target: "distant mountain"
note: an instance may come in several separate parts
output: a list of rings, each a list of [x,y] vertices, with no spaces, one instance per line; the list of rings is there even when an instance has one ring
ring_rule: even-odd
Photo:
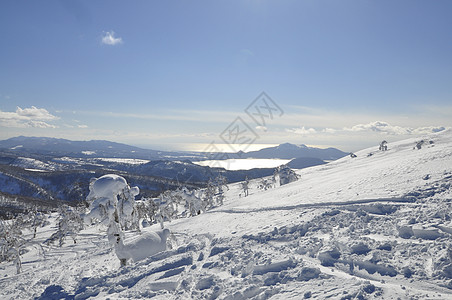
[[[42,137],[28,137],[20,136],[0,141],[0,149],[16,153],[46,155],[56,156],[85,157],[103,157],[126,158],[149,159],[170,159],[174,157],[180,158],[189,156],[188,153],[172,152],[144,149],[124,144],[102,140],[80,141],[73,141],[65,139]]]
[[[64,156],[82,158],[96,157],[99,158],[129,158],[153,160],[185,160],[196,161],[208,159],[205,153],[197,152],[176,152],[145,149],[125,144],[102,140],[80,141],[73,141],[65,139],[42,137],[28,137],[20,136],[0,141],[0,150],[6,151],[27,157],[31,154],[55,156]],[[312,158],[329,161],[338,159],[349,154],[334,148],[321,149],[304,145],[297,145],[285,143],[275,147],[265,148],[257,151],[230,153],[226,155],[215,155],[215,157],[229,158],[253,158],[270,159],[274,158],[279,159]]]
[[[273,158],[284,159],[291,159],[304,157],[307,158],[316,158],[322,160],[335,160],[343,157],[349,154],[334,148],[328,148],[324,149],[312,147],[309,147],[305,145],[296,145],[288,143],[284,143],[274,147],[265,148],[257,151],[243,152],[238,152],[234,154],[235,157],[240,158],[256,158],[269,159]]]

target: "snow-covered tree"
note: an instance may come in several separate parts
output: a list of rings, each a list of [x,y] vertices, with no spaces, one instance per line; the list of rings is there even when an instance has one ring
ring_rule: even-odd
[[[189,216],[195,216],[201,213],[201,212],[205,212],[206,208],[203,204],[203,202],[201,199],[199,191],[195,190],[191,190],[191,191],[186,188],[182,188],[180,192],[181,194],[182,192],[182,198],[184,199],[186,208],[188,213],[186,214]]]
[[[93,180],[90,183],[90,192],[87,198],[87,202],[90,203],[89,212],[85,217],[85,221],[92,222],[97,220],[108,226],[107,231],[108,240],[115,248],[116,253],[122,265],[126,265],[126,258],[120,257],[121,250],[124,245],[124,237],[123,230],[135,227],[138,227],[138,222],[134,223],[137,219],[134,215],[135,213],[135,196],[139,194],[139,187],[133,187],[131,188],[123,177],[113,174],[109,174]]]
[[[284,185],[298,180],[299,176],[287,165],[281,165],[275,169],[274,175],[275,181],[279,181],[280,185]]]
[[[228,189],[227,183],[227,179],[223,176],[220,174],[215,178],[214,183],[215,186],[217,191],[216,195],[216,199],[217,205],[223,205],[224,199],[225,198],[224,193],[226,189]]]
[[[75,244],[77,240],[77,233],[83,229],[83,221],[81,217],[81,212],[75,208],[71,207],[67,205],[62,205],[58,210],[59,215],[58,218],[58,228],[56,232],[50,236],[50,238],[45,242],[48,244],[57,240],[58,240],[60,248],[64,243],[66,237],[70,236]]]
[[[258,184],[258,189],[263,190],[267,190],[273,187],[274,187],[275,181],[275,177],[273,177],[270,179],[261,178],[261,179]]]
[[[31,210],[28,214],[23,217],[25,223],[27,227],[30,227],[33,232],[33,238],[36,238],[37,230],[40,227],[42,227],[49,223],[45,214],[37,210],[36,206],[35,208]]]
[[[388,141],[384,140],[380,143],[379,150],[382,151],[387,151],[387,142]]]
[[[248,196],[249,192],[249,180],[247,176],[246,175],[245,181],[241,182],[241,190],[243,193],[244,197]]]
[[[162,229],[164,228],[164,221],[170,221],[173,219],[177,218],[178,208],[178,203],[180,203],[180,196],[175,193],[171,191],[166,191],[159,196],[159,208],[156,215],[156,220],[159,222]]]
[[[0,221],[0,261],[13,261],[16,266],[16,271],[18,275],[22,269],[21,252],[26,244],[27,242],[22,236],[21,224],[23,226],[23,219],[21,215],[17,218],[12,220],[6,221]]]
[[[156,216],[157,214],[159,209],[158,202],[151,198],[141,198],[140,200],[136,201],[136,208],[137,216],[141,222],[141,220],[145,220],[150,224],[158,223],[157,222]]]
[[[202,206],[206,208],[207,209],[215,206],[215,201],[216,188],[214,182],[210,179],[207,184],[207,186],[202,192]]]

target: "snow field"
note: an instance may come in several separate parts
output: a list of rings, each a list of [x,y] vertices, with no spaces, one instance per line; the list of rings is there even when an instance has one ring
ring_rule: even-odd
[[[17,276],[11,263],[0,263],[0,298],[5,299],[48,299],[52,297],[83,299],[138,299],[143,298],[168,299],[452,299],[452,131],[423,137],[427,142],[420,150],[412,148],[420,138],[388,144],[388,151],[380,152],[377,147],[356,152],[357,158],[347,157],[325,165],[297,171],[301,178],[296,182],[265,191],[257,190],[257,181],[250,181],[250,196],[239,197],[240,183],[229,185],[224,204],[198,216],[175,220],[164,225],[172,231],[168,239],[169,249],[120,268],[119,262],[107,240],[104,226],[90,227],[81,232],[79,241],[75,245],[68,242],[62,247],[31,247],[23,257],[23,273]],[[38,231],[38,242],[49,236],[54,228],[50,225]],[[144,233],[158,230],[158,224],[144,229]],[[137,232],[126,232],[126,239],[136,236]]]

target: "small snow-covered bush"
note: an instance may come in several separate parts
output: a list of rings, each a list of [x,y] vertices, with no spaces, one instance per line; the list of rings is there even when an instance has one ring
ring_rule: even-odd
[[[258,187],[261,190],[267,190],[274,187],[275,183],[275,177],[270,178],[272,179],[268,179],[262,178],[258,184],[257,188]]]
[[[281,165],[275,169],[274,175],[275,181],[279,181],[280,185],[284,185],[298,180],[299,176],[287,165]]]

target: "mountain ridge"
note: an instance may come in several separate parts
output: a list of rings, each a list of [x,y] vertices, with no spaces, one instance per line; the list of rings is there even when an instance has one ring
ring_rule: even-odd
[[[203,160],[208,159],[211,155],[203,152],[165,151],[146,149],[121,143],[103,140],[76,141],[60,138],[19,136],[0,141],[0,149],[11,151],[16,153],[57,155],[75,157],[105,157],[126,158],[149,159],[162,159],[171,160],[180,159]],[[305,157],[320,159],[329,161],[338,159],[349,154],[333,147],[322,149],[323,148],[310,147],[303,144],[296,145],[289,143],[283,143],[277,146],[265,148],[256,151],[229,153],[225,155],[214,155],[220,159],[226,159],[230,158],[239,159],[243,158],[290,159]]]

